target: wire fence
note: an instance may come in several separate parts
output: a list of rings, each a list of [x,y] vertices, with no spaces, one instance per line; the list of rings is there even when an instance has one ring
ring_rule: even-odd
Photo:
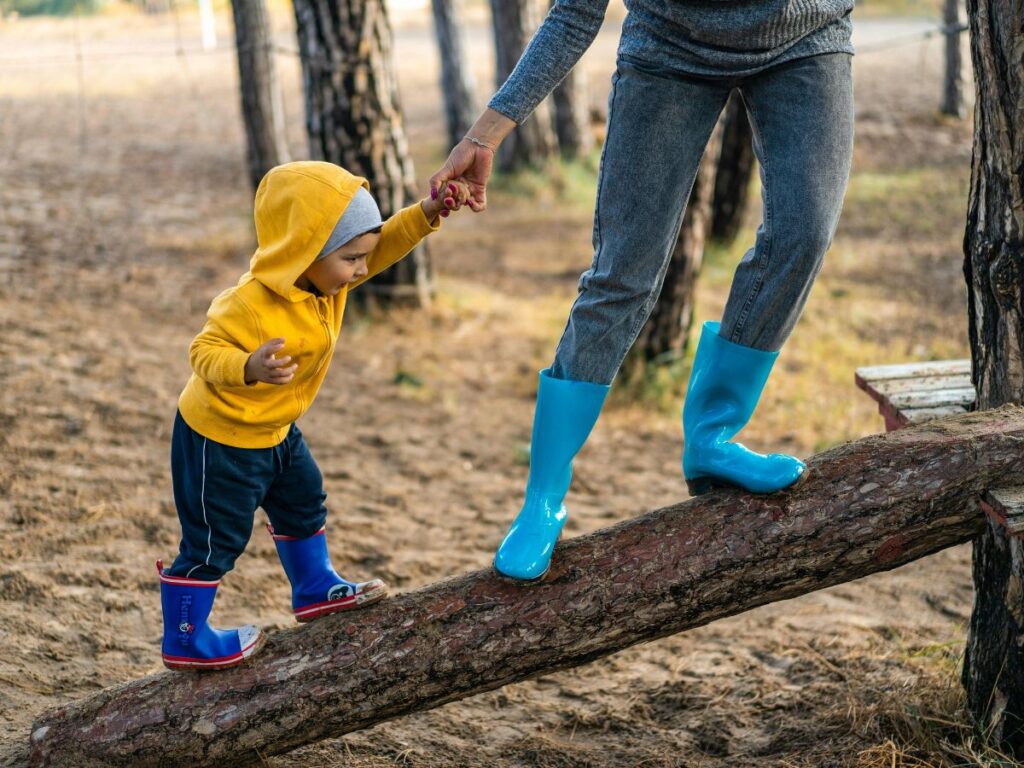
[[[129,58],[155,58],[180,56],[214,56],[237,52],[238,48],[232,43],[219,43],[212,47],[205,47],[198,41],[186,41],[179,34],[174,46],[165,48],[139,47],[89,53],[88,60],[94,61]],[[872,53],[909,45],[939,37],[958,36],[970,28],[965,23],[947,24],[936,20],[932,28],[856,46],[856,54]],[[77,45],[75,51],[66,54],[11,56],[0,55],[0,68],[13,67],[36,67],[80,62],[83,56],[80,46],[81,40],[76,36]],[[270,48],[276,54],[297,58],[301,55],[298,47],[275,43]],[[176,21],[176,31],[180,34],[180,24]]]

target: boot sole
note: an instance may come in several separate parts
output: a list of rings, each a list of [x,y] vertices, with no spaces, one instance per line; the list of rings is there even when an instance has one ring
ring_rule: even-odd
[[[693,479],[686,479],[686,483],[690,497],[702,496],[715,490],[726,489],[736,489],[746,491],[742,486],[714,477],[707,476]],[[768,493],[794,490],[806,482],[809,472],[805,470],[795,481],[788,486]],[[767,495],[765,492],[757,495]]]
[[[508,575],[503,573],[492,566],[493,571],[502,582],[519,586],[528,586],[536,584],[544,580],[550,570],[550,566],[542,573],[538,576],[532,578],[526,579]]]
[[[376,589],[358,594],[351,597],[333,601],[314,607],[308,607],[302,615],[295,613],[296,622],[307,623],[325,615],[362,608],[381,600],[388,595],[388,586],[383,586]]]
[[[246,664],[261,650],[267,639],[266,633],[260,630],[256,640],[249,646],[236,655],[222,660],[176,660],[163,657],[163,663],[166,668],[177,671],[194,671],[198,672],[213,671],[219,671],[236,667]]]

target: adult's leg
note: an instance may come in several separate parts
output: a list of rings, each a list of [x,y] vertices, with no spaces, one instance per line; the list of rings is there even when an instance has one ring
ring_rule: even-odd
[[[683,413],[685,439],[683,467],[691,494],[704,493],[719,485],[736,485],[756,493],[770,493],[792,486],[806,476],[806,466],[797,458],[781,454],[761,455],[731,441],[752,416],[779,352],[800,315],[836,228],[849,169],[852,138],[852,96],[849,55],[835,54],[799,60],[748,78],[740,87],[753,127],[755,151],[761,164],[764,215],[755,244],[738,266],[722,323],[705,323],[694,361]]]
[[[594,257],[591,267],[581,276],[578,293],[550,370],[554,378],[609,385],[649,315],[658,295],[705,147],[729,95],[730,85],[723,81],[656,74],[620,60],[609,101],[608,129],[602,153],[593,230]]]
[[[754,133],[754,148],[759,161],[762,184],[763,219],[754,244],[737,267],[719,333],[730,342],[766,351],[779,351],[799,319],[837,227],[850,170],[853,136],[853,97],[850,55],[840,53],[809,57],[774,68],[747,79],[740,86]]]
[[[660,75],[620,61],[609,101],[608,128],[601,161],[594,226],[595,254],[591,268],[580,278],[579,292],[551,368],[541,372],[532,434],[530,471],[524,504],[495,555],[495,568],[505,576],[532,581],[543,577],[568,514],[562,502],[571,482],[572,462],[596,422],[611,382],[656,301],[704,148],[730,92],[727,83]]]

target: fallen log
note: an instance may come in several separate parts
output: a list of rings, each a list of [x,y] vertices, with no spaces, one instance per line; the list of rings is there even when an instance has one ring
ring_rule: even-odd
[[[111,688],[46,713],[33,726],[29,748],[34,766],[235,766],[268,756],[545,673],[579,665],[638,643],[688,629],[771,602],[793,597],[898,566],[976,536],[986,523],[978,502],[988,490],[1024,476],[1024,408],[1009,407],[945,419],[845,444],[811,458],[809,479],[797,490],[764,496],[724,490],[679,504],[559,544],[549,576],[540,584],[525,587],[501,580],[485,569],[397,596],[354,615],[338,614],[274,635],[252,665],[216,674],[162,673]]]

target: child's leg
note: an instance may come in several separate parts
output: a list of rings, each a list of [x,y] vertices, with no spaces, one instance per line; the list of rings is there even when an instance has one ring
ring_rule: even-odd
[[[271,521],[271,534],[292,588],[293,610],[298,621],[307,621],[329,613],[360,607],[383,598],[388,591],[384,582],[378,579],[365,582],[348,581],[337,574],[330,562],[325,529],[326,512],[322,476],[297,426],[293,425],[282,447],[284,451],[280,470],[261,503]]]
[[[720,336],[734,343],[770,352],[779,351],[799,318],[837,227],[850,169],[853,137],[853,99],[850,55],[830,54],[798,60],[749,78],[740,86],[754,134],[754,148],[760,164],[764,218],[753,246],[738,265],[721,324]]]
[[[178,413],[174,426],[171,458],[174,498],[182,530],[179,554],[166,573],[171,576],[213,581],[231,570],[237,557],[243,552],[251,534],[255,510],[274,477],[274,449],[243,449],[227,446],[208,439],[192,430]]]
[[[294,423],[281,447],[282,451],[280,467],[259,503],[266,512],[276,534],[296,538],[307,538],[315,534],[325,525],[327,510],[324,505],[326,494],[323,489],[322,475],[298,427]]]
[[[230,570],[247,543],[251,532],[254,511],[265,487],[273,479],[274,449],[250,450],[229,447],[208,439],[191,430],[178,413],[175,421],[172,442],[172,470],[174,495],[182,530],[179,554],[171,568],[164,570],[158,561],[163,619],[162,657],[165,665],[172,669],[213,670],[233,667],[254,655],[265,640],[265,634],[253,624],[226,630],[212,628],[208,622],[221,575]]]
[[[608,124],[599,177],[593,234],[595,252],[592,266],[580,279],[579,292],[550,370],[554,378],[609,385],[650,313],[660,292],[669,258],[680,229],[685,208],[707,143],[731,90],[730,85],[716,80],[657,76],[620,61],[609,100]]]

